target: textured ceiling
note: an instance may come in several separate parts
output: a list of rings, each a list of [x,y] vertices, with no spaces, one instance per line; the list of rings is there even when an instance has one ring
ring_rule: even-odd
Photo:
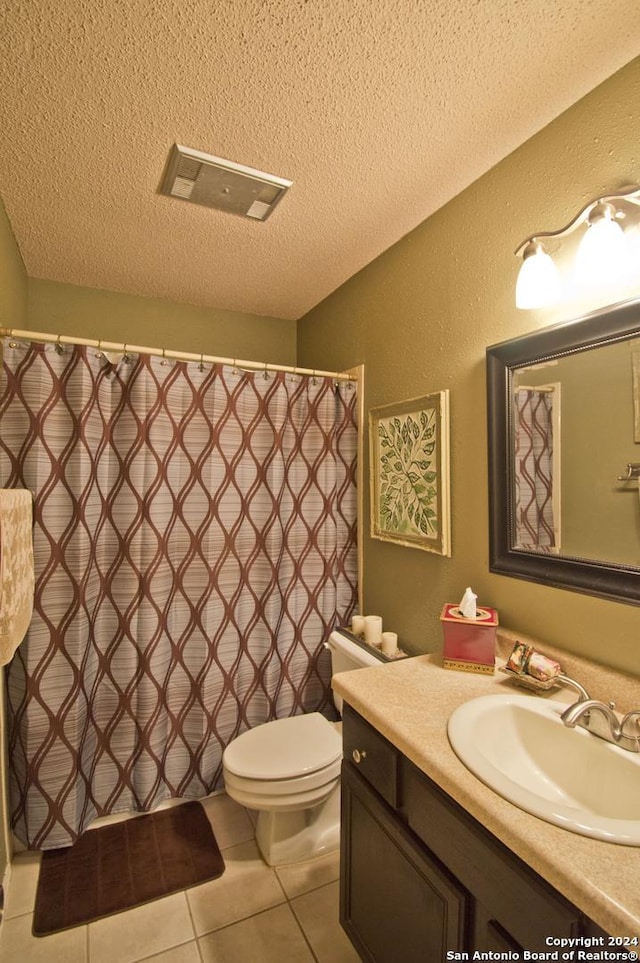
[[[0,11],[0,191],[30,276],[283,318],[299,317],[548,122],[640,52],[637,0],[324,0],[7,0]],[[174,142],[288,178],[295,184],[265,224],[199,207],[158,194],[168,152]]]

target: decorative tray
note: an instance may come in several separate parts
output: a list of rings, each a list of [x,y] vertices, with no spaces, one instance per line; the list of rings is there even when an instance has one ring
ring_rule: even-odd
[[[518,673],[506,667],[500,667],[499,671],[509,676],[518,684],[526,688],[537,691],[548,691],[561,685],[563,680],[563,676],[559,675],[549,680],[541,681],[529,675]]]
[[[364,634],[356,634],[352,632],[350,628],[344,627],[340,627],[338,630],[366,650],[372,651],[383,662],[400,660],[410,657],[408,653],[398,647],[396,651],[393,655],[387,655],[383,653],[379,647],[370,645],[365,639]]]

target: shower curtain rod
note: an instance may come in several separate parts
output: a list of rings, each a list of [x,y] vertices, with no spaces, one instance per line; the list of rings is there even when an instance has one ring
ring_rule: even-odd
[[[5,337],[54,344],[65,344],[94,347],[97,351],[153,355],[168,359],[187,361],[197,361],[201,363],[230,365],[245,370],[270,371],[281,371],[298,375],[307,375],[321,377],[330,377],[342,380],[357,381],[357,377],[347,372],[336,372],[285,365],[274,364],[237,359],[225,358],[201,353],[183,352],[170,349],[141,346],[128,343],[117,343],[104,340],[87,339],[4,327],[0,327],[0,337]]]

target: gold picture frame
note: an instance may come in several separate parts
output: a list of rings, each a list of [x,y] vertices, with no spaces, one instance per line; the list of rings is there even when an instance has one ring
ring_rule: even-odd
[[[369,413],[371,500],[371,534],[374,538],[446,556],[451,555],[450,515],[449,390],[443,390],[403,402],[374,408]]]

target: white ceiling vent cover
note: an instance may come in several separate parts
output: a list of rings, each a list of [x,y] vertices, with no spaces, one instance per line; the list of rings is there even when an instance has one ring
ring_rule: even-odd
[[[163,194],[204,206],[262,221],[266,220],[282,197],[294,182],[176,144],[171,150],[164,179],[160,189]]]

